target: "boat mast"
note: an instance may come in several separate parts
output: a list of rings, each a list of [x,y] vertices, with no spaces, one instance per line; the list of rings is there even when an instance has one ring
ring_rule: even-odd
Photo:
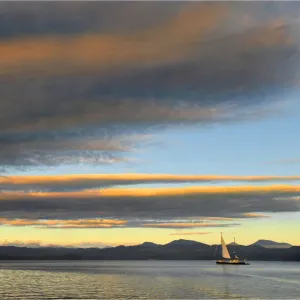
[[[234,238],[234,246],[233,251],[234,249],[234,255],[235,253],[235,244],[236,246],[235,240],[235,236]]]

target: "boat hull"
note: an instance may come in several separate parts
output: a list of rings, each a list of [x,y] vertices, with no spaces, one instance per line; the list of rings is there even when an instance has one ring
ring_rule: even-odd
[[[245,262],[241,261],[233,262],[235,261],[216,261],[216,264],[231,265],[250,265],[250,263]]]

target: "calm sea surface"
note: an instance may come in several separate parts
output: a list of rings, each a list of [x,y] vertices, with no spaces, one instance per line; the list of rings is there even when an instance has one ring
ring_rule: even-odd
[[[0,266],[0,299],[132,299],[300,299],[300,263],[272,262],[254,262],[249,266],[220,266],[211,261],[55,261],[51,262],[33,261],[15,261],[5,262],[1,261]]]

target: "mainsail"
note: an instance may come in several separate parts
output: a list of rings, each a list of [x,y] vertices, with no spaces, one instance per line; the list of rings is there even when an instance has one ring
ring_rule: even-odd
[[[222,236],[221,236],[222,252],[222,257],[226,259],[231,259],[231,257],[228,250],[224,240]]]

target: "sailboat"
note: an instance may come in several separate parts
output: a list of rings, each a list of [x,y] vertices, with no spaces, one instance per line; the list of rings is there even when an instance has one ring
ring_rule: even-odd
[[[234,253],[233,254],[233,258],[231,257],[221,232],[221,237],[222,255],[222,259],[216,261],[216,264],[237,265],[251,265],[244,259],[245,260],[240,260],[238,256]]]

